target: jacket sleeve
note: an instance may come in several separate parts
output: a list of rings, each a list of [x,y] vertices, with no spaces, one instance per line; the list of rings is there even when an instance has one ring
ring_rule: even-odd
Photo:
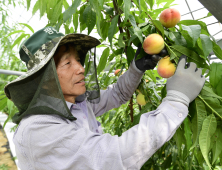
[[[144,72],[140,71],[136,66],[134,61],[133,61],[130,66],[128,70],[122,75],[119,77],[117,83],[111,85],[105,90],[101,90],[100,93],[100,102],[97,104],[95,104],[91,103],[91,106],[96,116],[99,116],[103,114],[107,111],[111,109],[116,108],[130,100],[130,99],[138,86],[142,77]]]
[[[181,103],[172,101],[165,101],[156,110],[142,115],[139,124],[126,131],[120,137],[107,134],[102,134],[94,133],[84,127],[78,129],[75,125],[75,121],[65,122],[66,120],[61,121],[61,118],[46,115],[33,121],[27,120],[28,124],[21,133],[19,138],[15,135],[14,140],[17,150],[20,150],[24,157],[28,159],[27,161],[22,160],[18,157],[19,162],[30,162],[30,169],[43,170],[59,170],[63,169],[94,170],[139,170],[146,161],[166,142],[170,139],[188,114],[188,107]]]

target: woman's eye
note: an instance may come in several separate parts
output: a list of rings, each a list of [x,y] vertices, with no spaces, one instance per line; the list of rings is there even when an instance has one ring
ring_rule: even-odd
[[[69,62],[67,62],[66,65],[71,63]]]

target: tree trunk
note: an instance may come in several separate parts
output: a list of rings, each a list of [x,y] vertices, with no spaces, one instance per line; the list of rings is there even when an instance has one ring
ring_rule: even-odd
[[[13,161],[13,156],[10,150],[10,146],[9,145],[8,139],[1,124],[0,125],[0,167],[6,166],[7,168],[8,166],[8,170],[17,170],[17,167],[14,160]]]

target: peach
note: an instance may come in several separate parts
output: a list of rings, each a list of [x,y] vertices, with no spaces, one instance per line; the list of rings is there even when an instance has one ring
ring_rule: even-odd
[[[115,70],[114,74],[116,75],[114,76],[119,76],[119,71],[120,73],[121,69],[117,69],[118,70]],[[121,76],[123,73],[122,71]]]
[[[170,61],[170,57],[168,56],[167,56],[163,58],[158,62],[157,71],[160,76],[164,78],[168,78],[172,76],[172,74],[173,76],[176,70],[176,66]]]
[[[138,104],[143,106],[144,105],[146,104],[145,98],[143,94],[141,93],[138,94],[136,99]]]
[[[151,35],[147,36],[143,43],[143,48],[146,53],[151,55],[160,53],[161,51],[164,47],[164,41],[161,35],[155,33],[153,34],[149,34]]]
[[[181,16],[179,11],[177,9],[173,8],[171,8],[163,10],[161,14],[160,15],[159,20],[162,24],[163,26],[167,28],[171,28],[175,26],[180,20]]]

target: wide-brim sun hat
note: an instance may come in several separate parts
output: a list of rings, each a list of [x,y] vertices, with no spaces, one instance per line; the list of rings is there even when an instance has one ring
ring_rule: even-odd
[[[24,80],[28,78],[42,69],[50,60],[54,55],[58,47],[67,43],[73,43],[73,44],[78,52],[84,55],[79,57],[85,57],[86,53],[92,48],[98,46],[101,42],[97,39],[88,35],[76,33],[73,33],[65,35],[56,31],[53,27],[46,27],[34,33],[25,43],[21,45],[19,52],[21,60],[25,62],[27,67],[28,71],[14,80],[7,84],[4,88],[5,93],[8,98],[11,99],[10,93],[8,89],[8,86],[10,86],[14,84]]]

